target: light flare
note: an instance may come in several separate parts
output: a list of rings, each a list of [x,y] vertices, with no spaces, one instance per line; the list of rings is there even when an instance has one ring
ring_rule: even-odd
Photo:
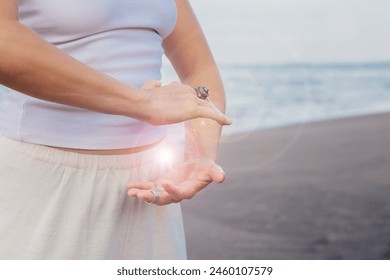
[[[159,161],[164,164],[167,164],[169,166],[172,164],[173,160],[173,151],[171,149],[164,147],[159,152]]]

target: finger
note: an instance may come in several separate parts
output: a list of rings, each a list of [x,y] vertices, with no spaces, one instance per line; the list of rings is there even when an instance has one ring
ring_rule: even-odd
[[[227,119],[229,123],[226,125],[230,125],[232,122],[232,120],[220,111],[215,105],[209,98],[203,99],[197,97],[196,100],[195,98],[197,104],[204,107],[210,108],[210,109],[219,113],[219,116],[221,116],[221,115],[225,117],[225,119]]]
[[[137,193],[142,190],[134,188],[133,188],[129,190],[128,191],[128,196],[133,197],[137,196]]]
[[[151,191],[149,190],[139,190],[136,194],[137,198],[149,203],[153,201],[155,201],[155,197]]]
[[[221,183],[225,180],[226,176],[224,171],[223,170],[219,165],[215,164],[213,164],[213,165],[210,169],[210,174],[213,181],[213,182],[217,183]]]
[[[204,99],[196,98],[196,100],[195,98],[196,102],[198,105],[208,107],[215,108],[215,106],[210,99],[206,98],[208,99]]]
[[[132,194],[131,196],[135,197],[145,202],[152,203],[160,206],[169,204],[174,203],[180,202],[182,200],[177,200],[173,198],[166,192],[162,193],[159,198],[157,202],[155,198],[155,197],[151,191],[149,190],[138,190],[138,191]]]
[[[168,194],[172,196],[173,199],[177,200],[190,199],[194,197],[197,193],[206,187],[206,186],[210,183],[205,181],[200,183],[198,182],[189,181],[176,185],[170,184],[164,185],[164,188]]]
[[[183,192],[183,189],[176,184],[169,180],[163,180],[160,182],[163,189],[175,200],[180,200],[185,199],[189,196]]]
[[[204,106],[199,106],[197,110],[198,115],[197,117],[209,118],[215,121],[221,125],[228,125],[232,124],[232,120],[215,108],[214,107]]]
[[[171,195],[171,192],[169,190],[172,188],[176,188],[176,183],[172,180],[164,178],[161,178],[156,180],[156,185],[163,189],[169,194]]]
[[[169,193],[166,192],[162,194],[159,200],[156,204],[157,205],[161,206],[170,204],[174,203],[178,203],[182,201],[182,199],[176,199],[172,197]]]
[[[154,182],[130,182],[127,184],[127,188],[129,189],[133,189],[132,188],[145,190],[154,189],[156,186]]]

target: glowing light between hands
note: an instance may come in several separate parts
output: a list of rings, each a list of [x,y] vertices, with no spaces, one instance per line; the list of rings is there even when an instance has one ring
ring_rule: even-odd
[[[172,164],[173,158],[173,154],[172,150],[171,150],[167,148],[162,148],[159,153],[159,158],[160,162],[164,163],[165,164]]]

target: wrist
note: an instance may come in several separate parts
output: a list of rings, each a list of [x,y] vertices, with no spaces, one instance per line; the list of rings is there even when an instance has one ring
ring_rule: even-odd
[[[124,102],[120,105],[123,111],[123,115],[128,117],[137,119],[144,122],[148,122],[151,118],[150,113],[152,111],[149,107],[151,102],[151,97],[147,90],[132,88],[129,91],[129,88],[125,88],[125,98]]]
[[[211,162],[216,163],[216,159],[208,156],[197,155],[189,154],[185,153],[184,161],[186,162],[203,161]]]
[[[217,158],[217,145],[206,145],[205,146],[203,142],[201,146],[200,143],[192,141],[190,137],[186,137],[184,154],[185,160],[190,161],[200,159],[209,159],[215,162]]]
[[[214,122],[203,119],[197,119],[195,120],[187,121],[185,125],[185,144],[186,158],[207,158],[216,161],[217,157],[219,143],[220,131],[220,126]]]

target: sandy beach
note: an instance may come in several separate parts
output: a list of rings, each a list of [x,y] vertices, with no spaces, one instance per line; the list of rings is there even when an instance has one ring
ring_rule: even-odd
[[[183,203],[189,259],[390,259],[390,113],[341,119],[260,131],[228,138],[221,146],[219,161],[227,173],[227,181],[222,185],[213,185],[203,191],[194,199]]]

